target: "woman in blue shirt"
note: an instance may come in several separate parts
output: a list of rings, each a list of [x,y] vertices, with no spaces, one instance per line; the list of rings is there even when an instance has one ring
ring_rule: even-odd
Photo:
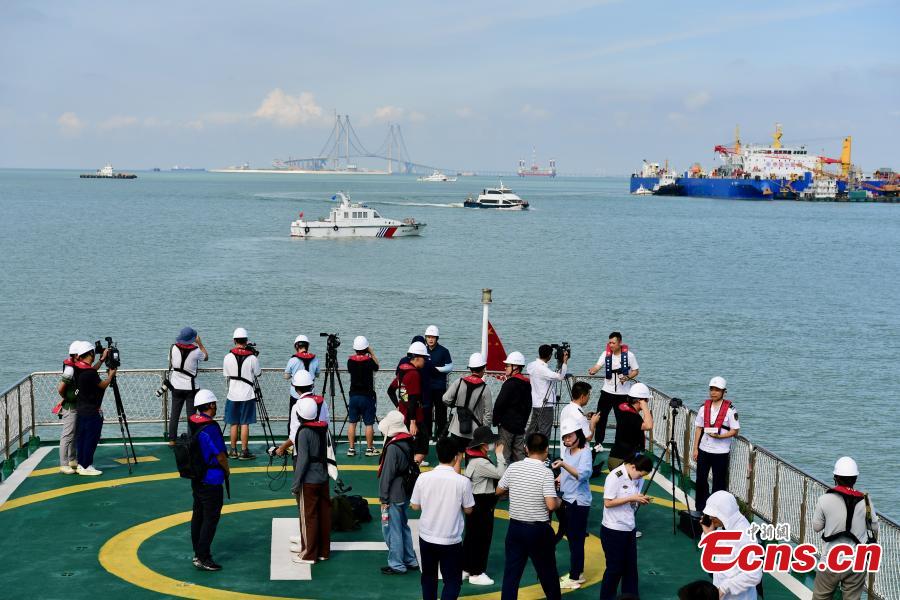
[[[587,534],[588,516],[591,504],[590,476],[592,472],[593,460],[591,452],[586,449],[586,439],[580,424],[574,421],[566,421],[561,424],[560,429],[563,443],[562,458],[553,462],[553,469],[561,469],[557,480],[562,496],[565,515],[565,533],[568,539],[570,551],[570,573],[560,579],[561,589],[578,589],[586,580],[584,576],[584,545]]]

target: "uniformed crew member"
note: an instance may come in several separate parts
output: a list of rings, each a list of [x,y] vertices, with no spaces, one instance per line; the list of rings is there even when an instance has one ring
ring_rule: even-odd
[[[254,459],[255,455],[249,452],[249,426],[257,421],[256,415],[257,403],[255,383],[262,371],[255,352],[248,345],[248,334],[246,329],[239,327],[233,332],[233,340],[235,345],[223,359],[223,373],[229,384],[226,400],[225,413],[225,423],[230,425],[230,446],[229,457],[244,460]],[[237,441],[240,430],[242,453],[237,452]]]
[[[315,354],[309,352],[310,343],[308,336],[300,334],[296,337],[294,344],[295,352],[289,359],[285,368],[283,378],[290,381],[298,370],[304,370],[311,374],[314,380],[318,377],[320,370],[319,361]],[[288,414],[290,414],[291,410],[299,397],[293,385],[290,385],[290,392]]]
[[[653,430],[653,420],[648,403],[651,395],[648,387],[642,383],[636,383],[630,389],[627,401],[619,404],[616,414],[616,426],[615,441],[609,453],[608,462],[609,469],[614,469],[623,463],[625,459],[643,451],[645,447],[645,432]]]
[[[726,380],[719,376],[711,378],[709,385],[710,396],[699,410],[694,424],[693,449],[692,457],[697,466],[696,496],[696,510],[702,511],[710,494],[720,490],[726,490],[728,485],[728,471],[732,438],[738,434],[740,427],[736,410],[730,400],[725,400],[726,388]],[[713,484],[711,493],[708,486],[708,478],[711,469],[713,477]]]
[[[608,342],[604,350],[600,355],[596,364],[587,371],[591,376],[602,370],[604,375],[604,380],[597,406],[597,412],[600,416],[596,438],[595,452],[603,451],[602,445],[604,441],[610,412],[615,410],[618,405],[627,400],[628,393],[633,382],[640,372],[636,357],[629,349],[627,345],[622,345],[622,333],[615,331],[609,334]]]
[[[522,373],[525,363],[525,359],[521,352],[515,351],[510,353],[504,361],[506,378],[501,387],[494,407],[492,421],[497,427],[503,449],[504,458],[508,464],[525,458],[525,431],[531,411],[531,385],[529,377]]]
[[[169,371],[167,375],[168,385],[171,391],[171,407],[168,426],[168,442],[170,446],[174,446],[177,436],[178,423],[184,406],[186,417],[194,413],[194,404],[193,400],[197,390],[196,379],[200,361],[208,361],[208,353],[195,329],[185,326],[180,332],[169,352]]]
[[[621,581],[621,590],[623,594],[638,594],[638,575],[637,564],[635,511],[638,506],[650,503],[650,498],[642,493],[643,478],[652,470],[652,461],[642,454],[627,459],[624,464],[610,471],[604,483],[604,507],[600,537],[606,561],[606,569],[603,575],[600,593],[600,600],[614,600],[617,596],[617,590]]]
[[[814,513],[813,530],[821,533],[825,544],[823,556],[827,556],[832,547],[838,544],[847,544],[854,546],[863,543],[874,543],[877,538],[878,519],[868,494],[855,489],[859,471],[857,463],[850,457],[844,456],[836,461],[833,471],[835,485],[818,499]],[[835,572],[827,569],[816,572],[813,596],[813,600],[832,600],[835,591],[840,589],[843,600],[858,600],[865,588],[866,580],[866,573],[853,571]]]
[[[467,448],[472,439],[474,430],[479,426],[491,426],[492,408],[492,399],[490,390],[483,378],[486,365],[486,361],[481,353],[472,353],[467,364],[471,374],[460,378],[452,384],[443,395],[442,402],[453,411],[448,427],[450,438],[457,442],[458,449],[462,452]]]
[[[448,375],[452,372],[453,366],[452,360],[449,350],[439,343],[440,331],[436,325],[429,325],[426,329],[424,336],[425,343],[429,353],[429,360],[428,371],[423,379],[426,389],[423,390],[423,401],[429,412],[427,416],[429,421],[428,428],[434,423],[434,436],[436,440],[446,430],[448,413],[447,407],[440,401],[448,386]]]

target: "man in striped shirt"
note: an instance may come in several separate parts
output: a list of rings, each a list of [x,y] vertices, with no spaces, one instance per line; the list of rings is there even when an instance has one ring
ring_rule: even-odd
[[[548,454],[548,437],[540,432],[533,432],[526,437],[527,458],[509,466],[498,484],[496,491],[497,496],[509,494],[509,510],[510,518],[505,546],[506,555],[501,600],[513,600],[517,598],[520,581],[529,557],[533,564],[545,596],[549,600],[559,599],[561,595],[555,555],[554,533],[550,525],[550,511],[556,510],[560,505],[553,474],[545,465]]]

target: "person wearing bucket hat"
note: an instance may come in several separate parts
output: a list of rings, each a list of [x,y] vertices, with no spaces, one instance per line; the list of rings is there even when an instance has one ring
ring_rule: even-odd
[[[195,329],[186,325],[179,333],[174,344],[169,349],[169,368],[165,385],[170,389],[171,407],[168,424],[168,444],[173,447],[177,438],[178,423],[181,417],[182,407],[184,407],[186,418],[195,412],[193,406],[193,400],[197,390],[196,378],[200,361],[208,361],[208,353]]]
[[[442,398],[443,403],[453,412],[448,424],[448,432],[451,438],[457,442],[460,451],[464,451],[472,438],[474,428],[491,424],[492,408],[492,402],[491,393],[483,378],[486,365],[486,361],[481,353],[473,353],[470,357],[468,363],[470,374],[457,380],[447,389]]]
[[[587,580],[584,576],[584,545],[587,534],[588,519],[592,498],[590,487],[590,477],[593,470],[593,457],[590,450],[586,449],[587,439],[583,429],[583,425],[578,419],[568,419],[560,423],[560,430],[563,446],[560,458],[551,465],[554,470],[559,469],[561,473],[556,477],[562,496],[562,507],[565,517],[559,521],[564,524],[564,532],[568,540],[570,552],[570,573],[560,579],[560,589],[578,589]]]
[[[521,352],[512,351],[504,361],[506,378],[498,394],[492,417],[492,422],[497,428],[504,451],[504,457],[507,463],[511,463],[521,460],[525,457],[525,430],[531,411],[531,385],[529,377],[522,373],[525,365],[525,358]]]
[[[414,550],[411,531],[408,525],[407,508],[411,491],[407,489],[407,483],[414,464],[414,438],[409,432],[405,423],[406,417],[398,410],[391,410],[378,425],[378,429],[385,437],[384,447],[379,460],[378,472],[381,513],[382,533],[388,548],[387,565],[380,570],[384,575],[396,575],[403,574],[410,570],[418,570],[419,566]]]
[[[465,453],[467,463],[465,474],[472,482],[475,505],[473,512],[465,516],[465,536],[463,542],[463,575],[472,585],[493,585],[494,581],[486,572],[493,532],[494,520],[494,511],[497,503],[496,484],[502,477],[507,467],[502,444],[496,443],[499,438],[488,426],[482,426],[475,429]],[[488,458],[492,444],[496,465]]]
[[[396,375],[386,391],[391,401],[403,415],[410,435],[415,437],[416,463],[422,463],[428,453],[430,434],[423,399],[422,370],[425,366],[429,355],[425,344],[421,342],[413,342],[410,346],[407,353],[408,361],[400,363],[396,371]]]
[[[697,472],[695,494],[697,510],[702,512],[709,494],[728,488],[728,471],[732,438],[739,433],[740,426],[736,408],[730,400],[726,400],[726,380],[721,376],[712,377],[709,383],[709,399],[705,400],[695,419],[692,458],[696,462]],[[712,489],[710,490],[708,480],[710,471],[712,471]]]
[[[347,369],[350,376],[350,381],[348,411],[348,437],[349,447],[347,451],[347,456],[356,456],[355,443],[357,423],[362,420],[365,427],[366,450],[365,455],[371,457],[380,453],[374,446],[374,426],[376,415],[376,396],[374,386],[374,374],[379,370],[380,364],[366,336],[359,335],[353,341],[354,354],[349,357],[347,363]]]

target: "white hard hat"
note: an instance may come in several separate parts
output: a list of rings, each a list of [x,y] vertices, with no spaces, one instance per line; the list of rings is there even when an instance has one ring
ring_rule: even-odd
[[[577,431],[581,429],[581,425],[577,421],[573,420],[565,420],[560,425],[560,435],[563,436]]]
[[[303,342],[309,344],[309,338],[306,336],[301,334],[296,337],[294,343],[295,345],[301,342]]]
[[[300,399],[298,403],[299,407],[298,411],[301,419],[308,420],[315,419],[318,411],[316,401],[311,397],[307,396]]]
[[[355,337],[353,341],[353,349],[359,351],[365,350],[369,347],[369,343],[366,337],[361,335]]]
[[[294,373],[291,380],[291,384],[295,387],[307,387],[313,385],[313,379],[310,373],[306,370],[300,369]]]
[[[413,342],[410,346],[408,350],[408,354],[416,355],[425,357],[429,357],[429,353],[425,345],[421,342]]]
[[[440,333],[438,327],[435,325],[430,325],[426,328],[424,336],[432,336],[439,337]]]
[[[726,380],[720,376],[716,376],[711,379],[709,383],[709,387],[713,387],[724,390],[726,389]]]
[[[201,389],[196,392],[194,399],[194,407],[196,407],[211,403],[217,402],[217,398],[211,390],[205,389]]]
[[[523,366],[526,364],[524,355],[520,352],[516,351],[512,351],[507,357],[504,361],[505,364]]]
[[[651,397],[651,393],[649,387],[642,383],[635,383],[630,389],[628,396],[633,398],[644,399],[648,399]]]
[[[249,337],[246,329],[242,327],[239,327],[234,330],[233,339],[245,339]]]
[[[858,466],[856,462],[852,457],[845,456],[838,459],[835,464],[833,472],[834,475],[852,477],[858,476],[859,474]]]
[[[77,354],[78,344],[81,342],[77,340],[71,343],[68,349],[68,355]]]
[[[78,356],[82,356],[94,350],[95,346],[89,342],[85,341],[79,341],[72,346],[75,346],[73,353]]]
[[[470,355],[468,362],[468,368],[480,368],[486,366],[487,362],[486,360],[480,352],[477,352]]]

